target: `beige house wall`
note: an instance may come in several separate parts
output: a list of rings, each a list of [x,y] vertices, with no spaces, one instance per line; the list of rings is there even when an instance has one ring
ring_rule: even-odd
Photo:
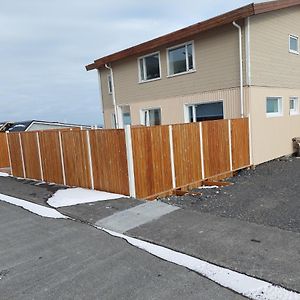
[[[289,154],[293,153],[292,138],[300,136],[300,115],[290,115],[289,104],[289,98],[296,96],[300,98],[300,89],[275,88],[259,87],[250,87],[250,112],[251,118],[252,138],[253,158],[253,162],[255,165]],[[271,96],[280,96],[283,100],[283,115],[276,117],[267,117],[266,112],[266,98]]]
[[[255,86],[272,86],[277,87],[300,88],[300,56],[289,52],[289,34],[300,36],[300,6],[290,8],[267,13],[255,16],[250,18],[250,31],[251,39],[250,43],[251,53],[251,84]]]
[[[112,64],[114,76],[116,99],[118,104],[130,104],[143,102],[156,101],[169,98],[169,101],[179,96],[198,94],[209,91],[214,91],[222,89],[239,87],[239,65],[238,30],[231,24],[230,24],[200,34],[186,41],[194,41],[195,57],[195,65],[196,71],[185,74],[169,77],[167,71],[167,48],[163,47],[156,50],[160,52],[161,68],[161,79],[149,82],[139,83],[138,64],[138,56],[128,58]],[[101,82],[104,110],[112,108],[112,96],[108,94],[108,89],[107,78],[109,71],[105,69],[101,69]],[[169,46],[176,46],[176,44]]]
[[[173,98],[160,99],[152,101],[144,101],[136,103],[125,103],[131,106],[130,107],[132,125],[141,125],[141,112],[143,109],[156,108],[161,108],[162,123],[163,125],[170,124],[185,123],[185,105],[192,104],[205,103],[215,101],[223,101],[224,113],[224,117],[228,119],[231,118],[240,118],[240,88],[233,88],[231,89],[227,89],[208,92],[175,97]],[[114,112],[113,108],[105,110],[104,116],[106,128],[111,128],[112,124],[112,113]],[[248,113],[249,97],[248,88],[245,88],[244,92],[245,98],[244,103],[246,116]]]

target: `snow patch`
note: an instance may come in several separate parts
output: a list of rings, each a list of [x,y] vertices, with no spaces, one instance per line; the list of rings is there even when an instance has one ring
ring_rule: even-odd
[[[64,215],[63,215],[56,210],[51,208],[46,207],[30,202],[20,199],[9,196],[2,194],[0,194],[0,201],[6,202],[23,208],[31,212],[46,218],[63,219],[67,219],[68,217]]]
[[[51,206],[56,208],[80,204],[95,202],[100,201],[104,201],[128,197],[120,194],[116,194],[100,191],[86,189],[80,188],[68,188],[70,189],[59,190],[50,198],[48,199],[47,203]]]
[[[0,177],[9,177],[10,175],[6,173],[0,172]]]
[[[220,188],[218,186],[201,186],[197,189],[211,189]]]
[[[300,300],[300,294],[290,291],[278,286],[276,286],[271,283],[261,280],[209,263],[197,258],[160,246],[121,234],[113,231],[98,227],[100,229],[115,237],[122,238],[132,245],[149,253],[164,260],[187,268],[198,273],[222,286],[230,289],[253,300]]]

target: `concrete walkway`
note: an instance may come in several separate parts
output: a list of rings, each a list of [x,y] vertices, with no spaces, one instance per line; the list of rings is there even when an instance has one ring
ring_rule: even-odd
[[[168,205],[164,203],[157,201],[148,202],[129,209],[118,212],[110,216],[103,219],[99,220],[95,223],[96,226],[115,231],[119,233],[123,233],[129,230],[147,223],[158,219],[166,215],[179,209],[179,207]]]

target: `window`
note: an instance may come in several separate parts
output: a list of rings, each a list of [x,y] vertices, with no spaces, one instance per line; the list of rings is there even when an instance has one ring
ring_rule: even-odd
[[[299,114],[299,102],[298,97],[290,97],[290,115],[294,115]]]
[[[124,126],[129,125],[131,125],[131,121],[130,106],[128,105],[121,105],[123,106],[118,106],[118,113],[120,124],[120,128],[124,128]]]
[[[213,120],[224,119],[223,104],[222,100],[217,102],[198,104],[189,105],[185,108],[187,109],[186,114],[186,120],[189,122],[197,122],[211,120]]]
[[[160,79],[160,57],[159,53],[155,53],[139,58],[139,78],[140,82],[143,82],[152,80],[156,79]]]
[[[108,81],[108,93],[111,94],[112,94],[112,80],[111,75],[108,75],[107,79]]]
[[[161,109],[159,108],[155,109],[152,109],[142,110],[141,117],[141,123],[144,125],[148,126],[161,125]]]
[[[190,42],[183,45],[178,46],[168,49],[168,75],[174,75],[187,72],[192,71],[195,69],[194,62],[194,51],[193,42]]]
[[[117,126],[116,125],[116,118],[115,113],[112,113],[111,116],[111,126],[114,130]]]
[[[299,40],[298,36],[292,35],[290,35],[289,38],[289,51],[290,53],[299,54]]]
[[[280,97],[268,97],[266,101],[266,112],[268,117],[282,116],[282,98]]]

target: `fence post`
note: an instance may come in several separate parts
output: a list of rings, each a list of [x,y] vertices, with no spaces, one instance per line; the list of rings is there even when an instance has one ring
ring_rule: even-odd
[[[64,160],[63,149],[62,140],[61,131],[57,132],[59,133],[59,141],[60,147],[61,163],[62,170],[63,180],[63,184],[66,185],[66,178],[65,171]]]
[[[26,178],[26,172],[25,165],[24,156],[22,143],[21,134],[22,133],[18,133],[20,147],[21,157],[22,163],[23,173],[23,177]]]
[[[36,132],[36,136],[37,142],[38,152],[39,160],[40,168],[41,180],[44,181],[43,167],[42,164],[41,152],[40,148],[39,133],[40,132]]]
[[[176,187],[176,177],[175,172],[174,157],[174,153],[173,136],[173,130],[172,125],[169,125],[169,134],[170,152],[171,167],[172,181],[172,185],[175,190]]]
[[[248,119],[248,127],[249,143],[249,149],[250,163],[251,167],[253,164],[253,153],[252,142],[252,138],[251,117],[251,116],[249,112]]]
[[[87,130],[86,133],[87,142],[88,150],[89,165],[90,169],[91,186],[92,189],[94,189],[94,183],[93,168],[92,157],[91,150],[90,137],[89,130]]]
[[[200,140],[200,148],[201,164],[201,169],[202,177],[203,181],[205,179],[205,175],[204,160],[203,142],[203,135],[202,126],[202,122],[199,123]]]
[[[133,157],[132,144],[131,131],[131,127],[130,125],[126,125],[125,128],[125,136],[126,146],[127,162],[128,170],[129,188],[130,196],[132,197],[136,197],[135,180],[134,170]]]
[[[11,159],[10,148],[8,136],[8,132],[5,132],[7,145],[8,154],[10,166],[11,175],[14,176],[13,173],[12,163]]]
[[[228,123],[228,128],[229,144],[229,150],[230,166],[230,170],[232,173],[233,169],[232,153],[232,138],[231,125],[231,121],[229,118]]]

